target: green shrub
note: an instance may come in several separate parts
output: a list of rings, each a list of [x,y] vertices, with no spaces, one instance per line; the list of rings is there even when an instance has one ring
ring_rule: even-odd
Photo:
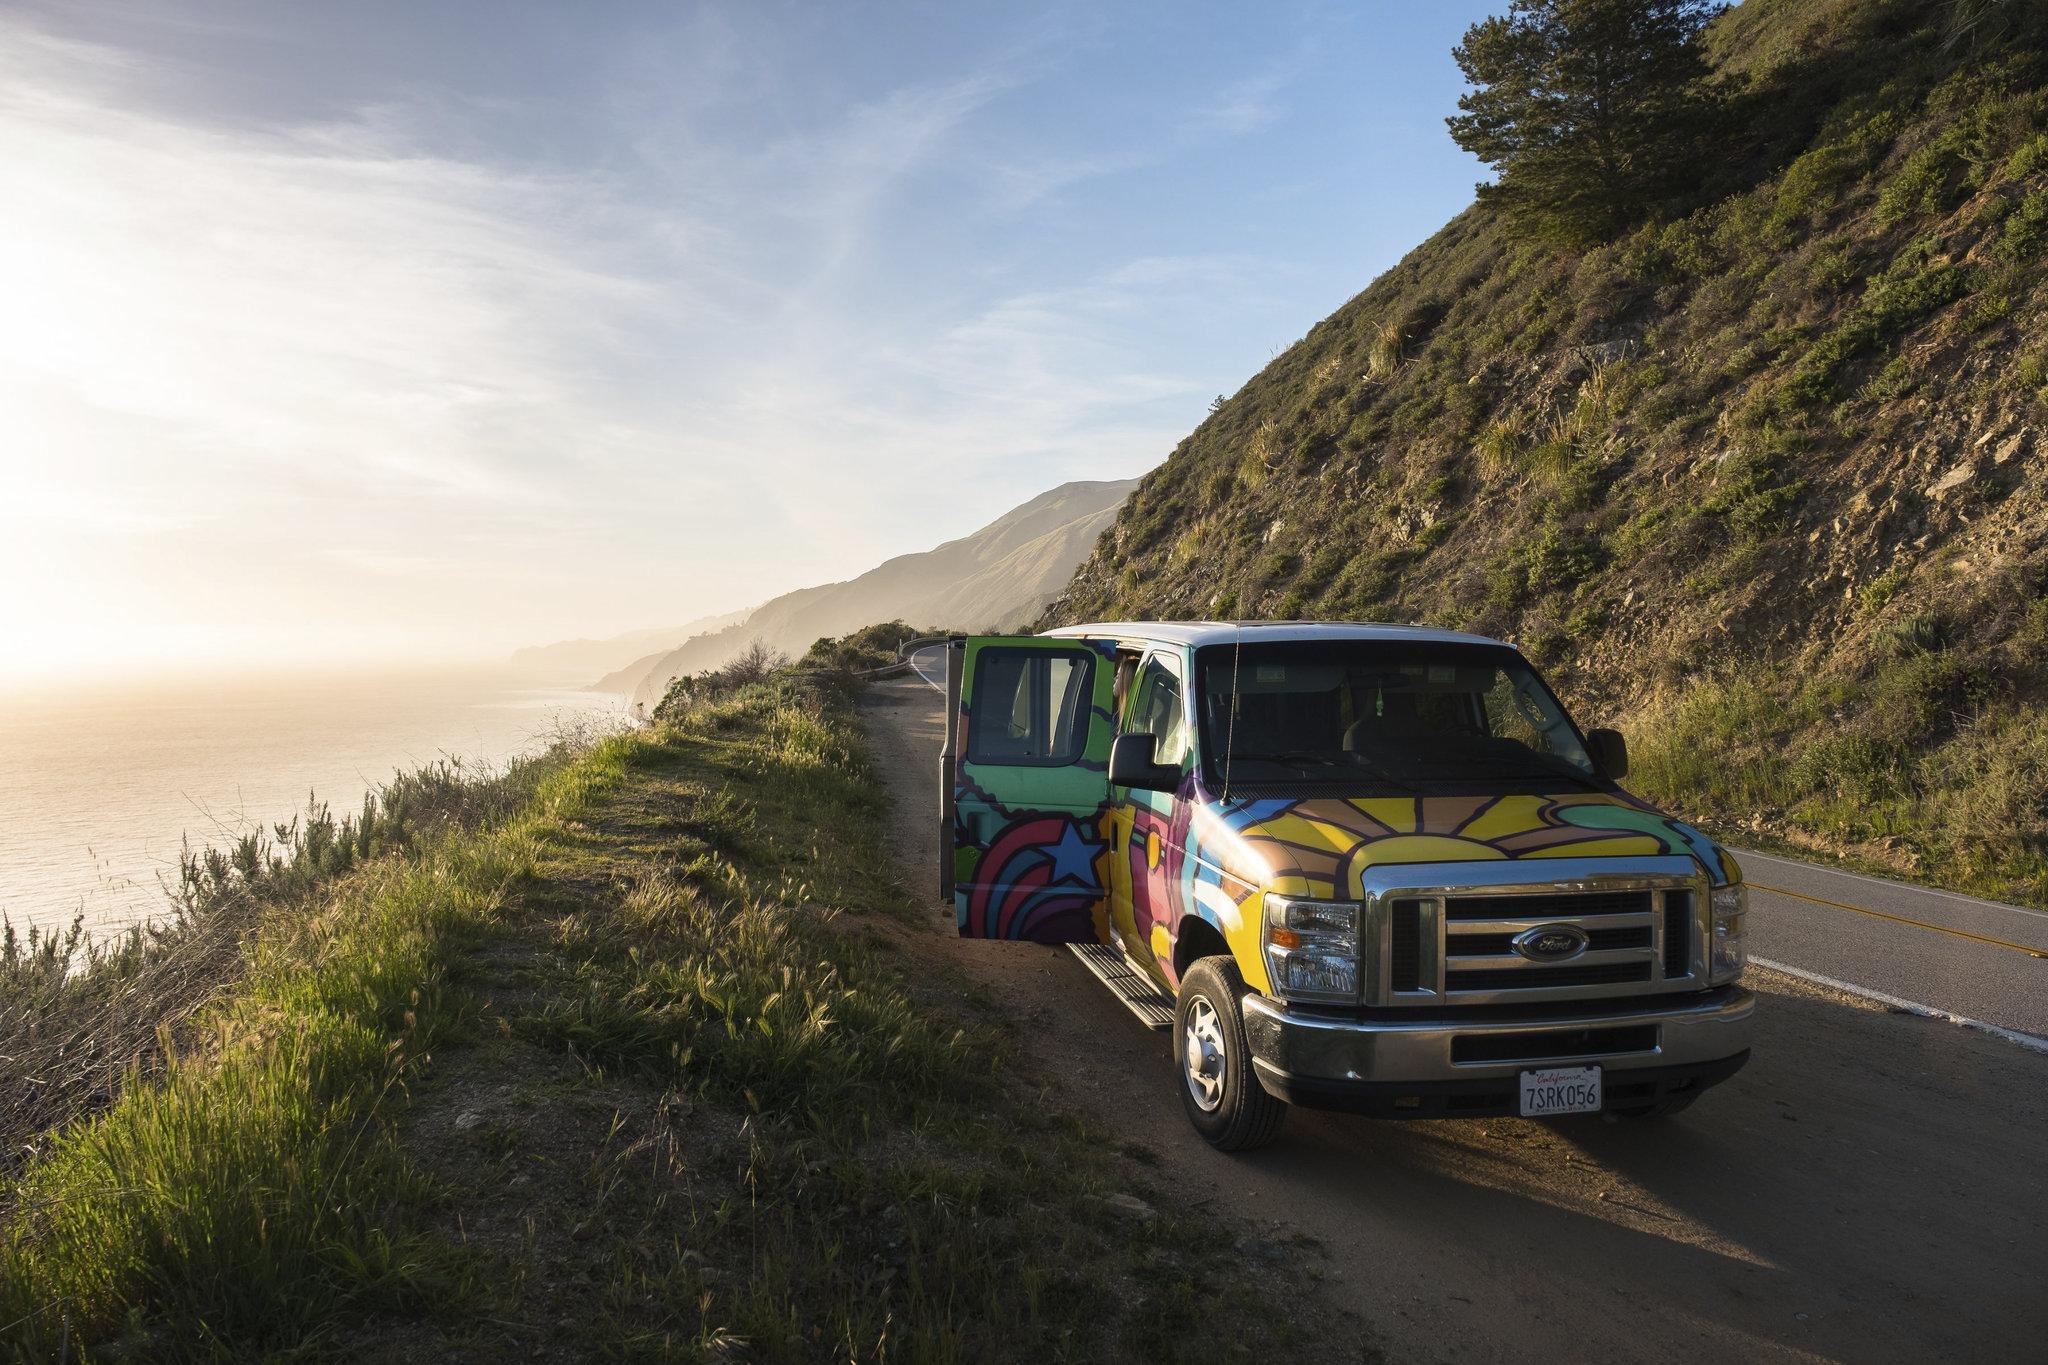
[[[2048,348],[2037,348],[2022,355],[2017,362],[2014,373],[2021,385],[2029,389],[2040,390],[2048,385]]]
[[[1667,504],[1653,507],[1630,518],[1611,538],[1612,551],[1617,559],[1623,562],[1635,561],[1659,546],[1669,543],[1687,516],[1682,510]]]
[[[1751,545],[1781,533],[1786,528],[1786,514],[1803,490],[1803,481],[1783,475],[1777,456],[1786,439],[1768,428],[1753,445],[1745,446],[1724,459],[1716,473],[1714,491],[1700,503],[1701,513],[1718,518],[1728,531],[1728,543],[1735,547]]]
[[[1301,576],[1300,584],[1307,592],[1318,592],[1329,584],[1344,567],[1351,554],[1343,547],[1336,544],[1328,544],[1318,549],[1309,561]]]
[[[1780,392],[1786,404],[1797,409],[1839,399],[1837,381],[1842,371],[1855,359],[1887,345],[1934,312],[1962,298],[1974,288],[1979,278],[1973,267],[1958,263],[1926,264],[1934,245],[1924,239],[1903,250],[1890,268],[1871,281],[1856,305],[1795,364]]]
[[[1657,243],[1668,263],[1669,273],[1680,281],[1699,279],[1717,271],[1722,259],[1715,248],[1711,231],[1711,210],[1700,210],[1686,218],[1664,225]]]
[[[1849,732],[1823,736],[1802,747],[1786,774],[1793,787],[1803,794],[1821,794],[1861,802],[1879,801],[1903,793],[1910,782],[1901,751],[1867,734]]]
[[[1911,217],[1945,212],[1957,202],[1967,168],[1957,152],[1941,141],[1917,149],[1909,156],[1896,175],[1880,192],[1876,207],[1876,218],[1881,225],[1890,226]]]
[[[2002,223],[2000,237],[1995,250],[1999,258],[2015,265],[2024,265],[2036,259],[2048,244],[2048,191],[2037,191],[2025,197]]]
[[[1807,277],[1814,289],[1831,294],[1838,294],[1864,281],[1868,272],[1862,255],[1854,243],[1838,239],[1817,250],[1811,260]]]
[[[1858,593],[1858,610],[1861,615],[1874,615],[1896,598],[1900,590],[1910,580],[1910,570],[1901,567],[1888,570],[1868,582]]]
[[[1972,300],[1964,316],[1965,323],[1972,331],[1989,332],[2012,316],[2017,305],[2015,294],[2010,289],[1997,288],[1987,290]],[[1989,344],[1995,338],[1985,338],[1985,344]],[[1901,363],[1902,358],[1896,358],[1893,364]]]
[[[2048,171],[2048,133],[2040,133],[2021,144],[2006,163],[2003,173],[2008,179],[2019,180]]]
[[[1512,609],[1531,596],[1568,591],[1609,563],[1608,548],[1598,536],[1576,534],[1554,524],[1545,527],[1539,536],[1515,546],[1495,561],[1488,571],[1489,599],[1497,608]]]
[[[1840,199],[1841,192],[1864,174],[1869,164],[1869,149],[1852,143],[1833,143],[1813,149],[1794,160],[1780,177],[1770,221],[1778,227],[1809,220],[1832,209]]]
[[[1891,401],[1909,392],[1913,387],[1908,364],[1904,356],[1894,356],[1857,391],[1859,397],[1876,402]]]
[[[800,671],[854,672],[875,669],[897,662],[899,648],[909,641],[935,632],[914,628],[899,620],[865,627],[846,636],[821,638],[814,642],[795,666]],[[745,677],[740,681],[761,681],[763,675]]]

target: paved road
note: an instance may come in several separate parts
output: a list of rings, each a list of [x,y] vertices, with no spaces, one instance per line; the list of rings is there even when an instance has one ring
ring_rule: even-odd
[[[946,688],[946,646],[941,644],[925,646],[909,655],[908,660],[914,672],[928,685],[943,695]]]
[[[1760,959],[1954,1015],[2048,1038],[2048,913],[1832,869],[1756,851],[1736,850],[1752,888],[1751,950]],[[915,673],[942,694],[944,687],[944,646],[931,646],[910,658]]]
[[[1166,1035],[1145,1031],[1068,953],[1029,945],[963,941],[952,935],[950,909],[932,904],[927,931],[904,934],[913,949],[971,981],[1070,1103],[1153,1156],[1157,1188],[1256,1225],[1260,1236],[1308,1235],[1326,1250],[1321,1289],[1372,1323],[1374,1345],[1394,1360],[1840,1359],[1862,1361],[2038,1359],[2048,1330],[2048,1174],[2039,1136],[2048,1129],[2048,1058],[1988,1035],[1898,1013],[1770,971],[1751,973],[1762,999],[1753,1063],[1682,1116],[1661,1124],[1494,1119],[1397,1124],[1296,1110],[1275,1147],[1238,1158],[1211,1151],[1184,1121]],[[910,887],[933,886],[939,699],[915,677],[872,687],[869,728],[895,803],[895,848]]]
[[[1769,960],[2010,1029],[2048,1037],[2048,913],[1832,869],[1760,852],[1738,850],[1737,855],[1752,889],[1753,954]]]

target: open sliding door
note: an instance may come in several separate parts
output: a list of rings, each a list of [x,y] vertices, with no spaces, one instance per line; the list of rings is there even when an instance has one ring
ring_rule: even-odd
[[[953,652],[948,692],[958,705],[949,729],[951,880],[960,935],[1057,943],[1107,941],[1107,877],[1114,857],[1107,815],[1109,750],[1113,739],[1114,647],[1111,643],[1031,636],[977,636]]]

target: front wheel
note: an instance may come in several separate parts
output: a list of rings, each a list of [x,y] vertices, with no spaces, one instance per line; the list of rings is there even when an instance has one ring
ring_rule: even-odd
[[[1224,1151],[1250,1150],[1270,1143],[1278,1134],[1287,1106],[1269,1094],[1254,1075],[1239,1001],[1249,992],[1233,960],[1223,955],[1197,961],[1180,982],[1174,1025],[1175,1060],[1184,1107],[1194,1127],[1212,1145]]]

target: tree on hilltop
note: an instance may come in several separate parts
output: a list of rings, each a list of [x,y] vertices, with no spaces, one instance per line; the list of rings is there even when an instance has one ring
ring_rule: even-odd
[[[1497,180],[1479,187],[1479,197],[1549,238],[1576,245],[1603,241],[1654,212],[1694,183],[1714,112],[1701,38],[1703,27],[1723,6],[1706,0],[1514,0],[1507,15],[1487,19],[1469,29],[1453,54],[1472,88],[1458,100],[1462,114],[1447,120],[1456,143],[1495,168]]]

